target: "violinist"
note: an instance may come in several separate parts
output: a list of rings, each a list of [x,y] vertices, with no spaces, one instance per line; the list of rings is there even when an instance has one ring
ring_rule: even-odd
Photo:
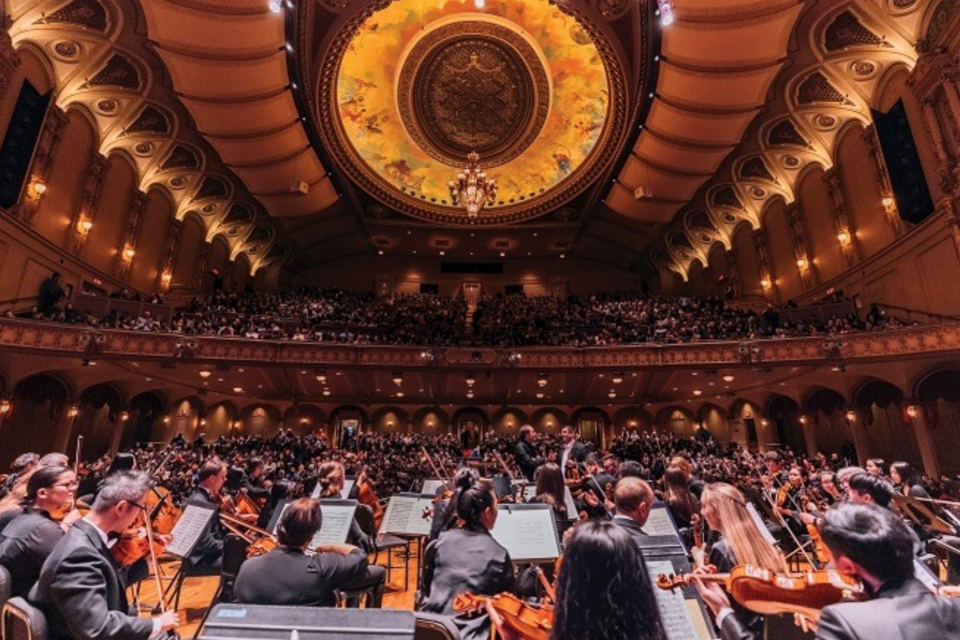
[[[241,479],[241,484],[240,489],[256,502],[261,503],[267,501],[270,496],[270,487],[265,484],[263,476],[265,468],[263,460],[258,457],[254,457],[249,460],[248,472],[244,473]]]
[[[582,463],[588,452],[587,448],[577,437],[575,429],[570,425],[565,425],[560,429],[561,443],[558,454],[558,460],[561,470],[565,471],[568,466],[568,462],[572,460],[576,463]]]
[[[776,503],[776,508],[788,526],[798,538],[808,533],[800,517],[803,510],[805,486],[803,473],[800,467],[792,466],[787,475],[788,481],[780,486],[777,492]]]
[[[622,479],[617,483],[615,491],[615,505],[616,511],[612,523],[626,530],[626,531],[641,549],[646,547],[650,536],[641,528],[646,524],[655,501],[655,493],[648,483],[641,479],[632,477]]]
[[[161,632],[176,628],[180,622],[176,612],[167,612],[151,619],[131,615],[125,591],[126,586],[108,549],[109,533],[121,533],[131,527],[140,514],[151,483],[145,473],[122,472],[114,475],[104,484],[89,514],[72,526],[44,563],[37,583],[29,595],[30,602],[45,612],[50,636],[53,640],[84,639],[101,639],[146,640]]]
[[[865,468],[866,472],[873,476],[884,477],[886,466],[884,459],[880,458],[871,458],[866,461]]]
[[[538,468],[535,475],[535,495],[527,500],[531,503],[549,504],[554,514],[554,521],[559,539],[562,539],[564,533],[568,527],[571,519],[575,518],[577,514],[568,514],[565,499],[565,489],[563,475],[558,464],[548,463]]]
[[[822,640],[904,640],[916,638],[960,638],[960,599],[939,596],[914,577],[913,544],[909,530],[900,518],[889,510],[868,504],[840,503],[825,514],[821,534],[838,571],[859,578],[871,599],[865,602],[851,602],[832,605],[823,609],[816,630],[816,637]],[[720,586],[697,579],[696,584],[702,598],[716,616],[723,640],[745,640],[758,637],[744,625],[739,615],[731,608],[729,599]]]
[[[239,571],[234,591],[236,600],[241,603],[272,605],[311,606],[336,606],[335,590],[348,588],[362,578],[368,566],[367,555],[358,547],[348,544],[326,544],[311,549],[311,542],[322,525],[322,514],[319,501],[302,497],[288,505],[277,524],[277,535],[280,546],[264,555],[246,560]]]
[[[670,512],[679,528],[684,529],[689,529],[692,517],[699,514],[701,509],[700,502],[690,489],[688,482],[680,466],[672,465],[667,467],[663,478],[664,482],[664,498]]]
[[[613,507],[613,498],[616,479],[603,471],[598,453],[589,453],[584,460],[584,466],[586,473],[584,477],[583,490],[578,507],[587,513],[588,519],[607,519]]]
[[[0,564],[9,570],[12,578],[12,596],[25,597],[39,576],[44,562],[72,524],[82,517],[73,507],[74,493],[77,485],[75,473],[67,467],[53,466],[40,468],[29,478],[26,496],[23,501],[24,511],[8,525],[0,535]]]
[[[221,504],[220,493],[227,479],[227,466],[217,457],[208,458],[200,467],[197,476],[198,484],[186,502],[187,506],[194,505],[214,511],[213,515],[208,522],[206,529],[195,546],[188,559],[193,569],[205,569],[217,573],[221,566],[224,533],[219,518]]]
[[[842,500],[843,496],[837,484],[835,472],[830,471],[821,471],[819,478],[818,501],[827,506],[831,506]]]
[[[27,493],[27,487],[30,477],[40,468],[51,466],[69,467],[69,458],[63,453],[49,453],[39,458],[37,462],[21,473],[11,489],[0,502],[0,532],[11,521],[22,513],[22,501]]]
[[[642,555],[625,530],[607,522],[588,522],[576,526],[566,546],[562,569],[559,574],[551,640],[578,640],[598,638],[605,640],[667,640],[659,609]],[[490,615],[503,640],[524,640],[521,636],[506,627],[496,610]]]
[[[425,551],[421,590],[424,598],[421,609],[429,613],[453,615],[455,596],[468,592],[480,596],[492,596],[505,592],[516,592],[516,581],[509,552],[489,534],[497,519],[498,500],[491,484],[477,479],[470,469],[461,469],[457,474],[450,509],[462,524],[458,529],[451,520],[448,527]],[[469,619],[458,617],[453,619],[464,640],[479,640],[489,637],[489,619],[485,616]]]

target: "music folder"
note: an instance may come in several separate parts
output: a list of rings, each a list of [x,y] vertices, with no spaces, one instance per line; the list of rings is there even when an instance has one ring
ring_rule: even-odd
[[[545,504],[499,504],[497,518],[490,535],[509,552],[512,562],[545,562],[555,560],[560,554],[560,547],[552,507]]]
[[[399,493],[390,497],[378,532],[380,535],[387,534],[406,536],[429,536],[432,519],[424,516],[425,509],[434,509],[433,500],[435,496],[412,493]]]
[[[311,541],[310,548],[315,548],[318,544],[335,543],[345,543],[348,539],[350,530],[359,502],[355,500],[331,499],[319,499],[322,514],[321,528]],[[291,503],[291,500],[285,500],[278,504],[268,524],[268,530],[275,535],[280,518]]]
[[[171,532],[172,542],[165,548],[166,552],[181,558],[188,557],[197,543],[208,527],[215,510],[195,505],[187,505]]]

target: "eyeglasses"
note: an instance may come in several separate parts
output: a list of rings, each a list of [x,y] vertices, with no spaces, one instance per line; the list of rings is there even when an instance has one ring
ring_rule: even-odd
[[[142,511],[146,511],[147,507],[143,505],[133,501],[128,501],[128,505],[129,504],[137,508]]]
[[[54,487],[62,487],[70,489],[76,489],[79,487],[79,483],[75,481],[66,483],[57,483],[51,486]]]

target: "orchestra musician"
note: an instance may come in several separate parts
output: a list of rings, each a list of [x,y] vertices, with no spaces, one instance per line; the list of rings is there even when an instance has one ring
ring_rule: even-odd
[[[872,475],[881,477],[885,476],[886,464],[883,458],[871,458],[866,461],[865,468],[866,472]]]
[[[570,425],[564,425],[561,429],[560,433],[561,439],[561,444],[557,453],[557,460],[561,470],[563,473],[567,468],[568,464],[571,460],[575,463],[582,463],[588,452],[587,446],[578,439],[575,429]]]
[[[28,599],[46,614],[50,637],[56,640],[84,640],[101,639],[146,640],[161,632],[176,628],[180,622],[177,613],[170,611],[153,618],[142,618],[131,614],[125,591],[126,586],[108,547],[109,534],[123,532],[132,526],[142,510],[151,483],[146,474],[129,471],[115,474],[104,483],[89,513],[70,528],[44,563],[37,583],[31,591]]]
[[[575,518],[576,514],[568,514],[565,499],[565,488],[563,475],[559,466],[553,463],[548,463],[539,467],[535,474],[535,495],[529,498],[527,502],[547,504],[551,507],[558,536],[561,540],[569,524],[571,519]]]
[[[642,527],[646,524],[655,500],[655,495],[651,486],[642,479],[631,477],[621,479],[617,484],[614,495],[615,499],[615,514],[611,522],[625,530],[641,549],[646,547],[649,540],[648,534],[643,531]]]
[[[846,602],[825,607],[816,626],[816,637],[821,640],[904,640],[916,638],[960,638],[960,599],[937,595],[914,577],[913,540],[907,527],[897,515],[876,505],[849,503],[837,504],[825,513],[821,534],[837,570],[860,579],[871,599],[864,602]],[[720,586],[697,579],[697,587],[704,601],[716,616],[723,640],[746,640],[758,637],[744,623],[739,614],[731,608],[729,599]]]
[[[219,515],[221,503],[219,497],[227,478],[227,467],[218,457],[210,457],[200,466],[197,477],[198,484],[186,501],[186,506],[194,505],[213,510],[213,515],[208,522],[205,530],[191,552],[188,560],[194,569],[208,570],[212,572],[219,571],[222,564],[222,556],[224,532],[220,523]]]
[[[831,506],[842,500],[843,496],[840,489],[837,485],[836,474],[831,471],[822,471],[819,476],[818,500],[827,506]]]
[[[527,480],[533,481],[537,467],[541,465],[544,461],[540,455],[535,443],[536,443],[537,433],[532,425],[526,424],[521,427],[519,434],[519,439],[514,449],[514,455],[516,464],[520,471]]]
[[[776,504],[777,511],[783,516],[786,523],[798,538],[808,533],[800,517],[803,510],[805,486],[803,472],[799,466],[792,465],[787,474],[787,482],[781,485],[777,491]]]
[[[450,508],[463,525],[458,528],[451,524],[425,551],[421,590],[424,600],[420,608],[427,613],[450,615],[454,613],[454,600],[456,596],[467,592],[480,596],[493,596],[503,592],[516,593],[516,580],[509,552],[489,534],[497,519],[498,500],[491,484],[480,480],[468,468],[457,472]],[[458,616],[453,619],[464,640],[478,640],[489,637],[489,617],[483,616],[469,619]]]
[[[613,507],[613,495],[617,480],[603,471],[600,458],[597,453],[589,453],[584,460],[584,467],[586,474],[582,485],[583,489],[578,506],[581,510],[586,512],[589,519],[607,519]]]
[[[36,583],[44,562],[72,524],[80,519],[80,513],[73,508],[74,495],[77,485],[76,476],[70,468],[58,466],[41,467],[31,475],[23,503],[24,509],[23,513],[11,521],[0,535],[0,565],[8,569],[12,578],[11,588],[12,596],[26,597],[31,587]]]
[[[39,461],[39,457],[36,453],[28,452],[20,455],[16,457],[10,466],[11,473],[8,475],[0,489],[0,499],[4,498],[17,483],[20,477],[36,465]]]
[[[642,555],[626,530],[608,522],[591,521],[576,526],[564,550],[563,567],[559,574],[551,640],[580,640],[598,638],[605,640],[668,640],[660,612]],[[506,626],[497,612],[488,606],[488,612],[502,640],[525,640]]]
[[[667,467],[664,476],[664,498],[673,517],[679,528],[686,529],[690,527],[692,517],[699,514],[701,509],[700,502],[690,489],[687,479],[683,471],[679,466],[672,465]]]
[[[20,474],[13,486],[0,502],[0,532],[4,529],[7,524],[23,512],[22,501],[27,493],[27,486],[31,475],[41,468],[51,466],[69,467],[69,458],[63,453],[48,453],[40,458],[35,464]]]
[[[239,571],[234,590],[236,601],[242,603],[272,605],[307,606],[336,606],[335,590],[356,588],[362,583],[368,566],[368,558],[363,550],[351,544],[326,543],[314,548],[309,546],[322,525],[322,514],[319,501],[308,498],[301,498],[289,504],[281,516],[277,528],[278,547],[264,555],[246,560]],[[380,608],[383,589],[382,573],[379,588],[375,588],[371,606]]]

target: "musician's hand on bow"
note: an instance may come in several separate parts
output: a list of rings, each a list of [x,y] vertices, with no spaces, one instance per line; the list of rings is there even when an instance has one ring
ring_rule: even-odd
[[[719,584],[704,581],[694,573],[694,582],[701,598],[708,606],[716,617],[722,609],[730,607],[730,599]]]
[[[179,614],[175,611],[166,611],[158,616],[157,618],[160,622],[162,631],[169,631],[180,626]]]
[[[599,498],[591,491],[586,491],[583,495],[584,501],[592,508],[597,507],[600,503]]]
[[[798,514],[800,519],[804,524],[808,525],[815,524],[817,519],[811,514],[802,512]]]
[[[492,624],[496,628],[498,636],[503,640],[523,640],[522,636],[510,628],[506,626],[503,619],[495,609],[488,598],[485,607]]]

